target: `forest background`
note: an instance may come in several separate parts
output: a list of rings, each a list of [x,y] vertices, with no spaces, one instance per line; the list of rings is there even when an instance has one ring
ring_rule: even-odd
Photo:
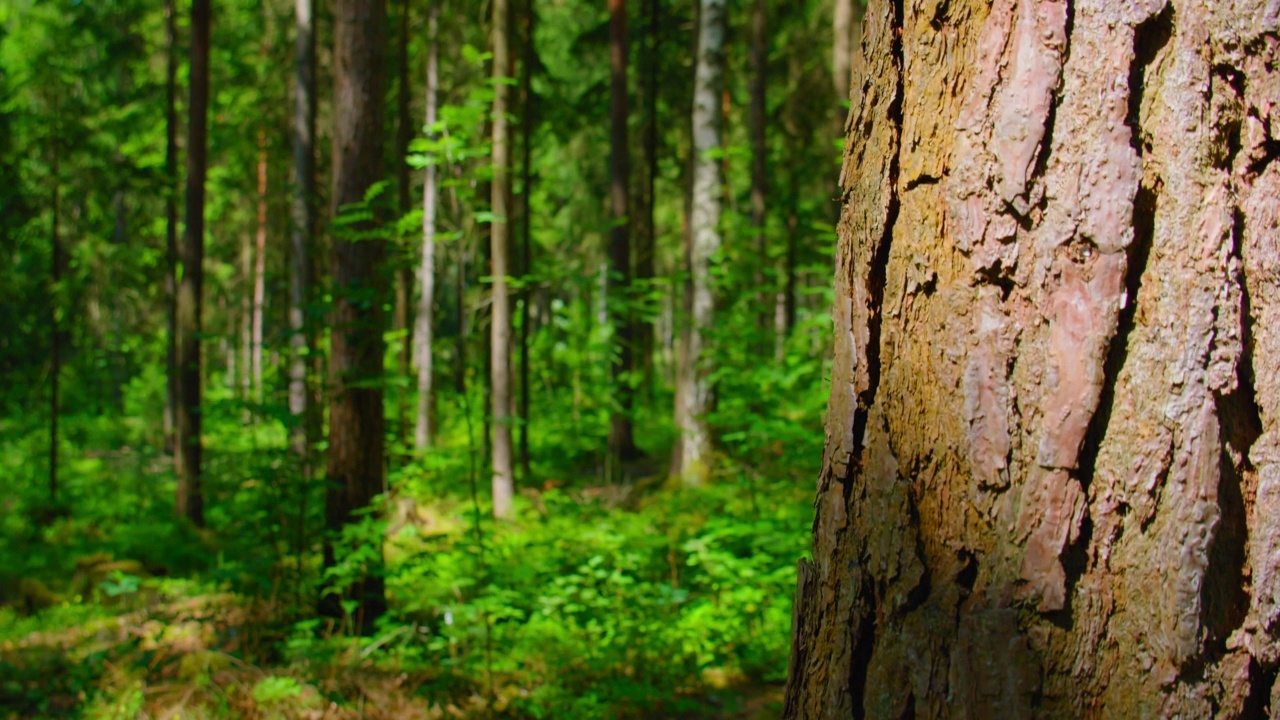
[[[0,1],[0,600],[0,712],[15,717],[256,716],[410,716],[611,717],[776,715],[777,685],[785,678],[796,559],[807,554],[830,365],[830,308],[838,168],[859,10],[852,0],[785,2],[566,0],[268,2]]]

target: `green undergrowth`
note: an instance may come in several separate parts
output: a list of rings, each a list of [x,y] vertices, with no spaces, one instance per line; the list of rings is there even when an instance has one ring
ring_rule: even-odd
[[[159,717],[179,707],[186,717],[309,717],[327,707],[331,717],[500,717],[525,718],[740,717],[753,698],[765,697],[784,679],[796,559],[806,552],[810,497],[804,483],[749,486],[755,480],[735,474],[703,488],[636,491],[620,500],[593,499],[592,488],[526,493],[519,521],[499,524],[484,517],[477,537],[473,508],[462,499],[422,506],[388,538],[386,574],[392,609],[370,637],[354,637],[346,625],[312,618],[283,591],[266,597],[228,579],[182,580],[113,574],[85,595],[65,595],[58,604],[26,618],[9,608],[0,612],[0,717],[106,718]],[[348,554],[326,581],[341,584],[343,568],[360,559]],[[376,696],[395,711],[369,710],[367,703]],[[364,532],[386,532],[385,521],[369,521]]]

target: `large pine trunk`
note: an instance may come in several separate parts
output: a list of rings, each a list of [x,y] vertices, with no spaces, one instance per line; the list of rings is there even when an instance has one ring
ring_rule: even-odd
[[[1269,1],[1083,0],[872,0],[856,67],[844,165],[835,311],[836,353],[823,469],[818,480],[813,563],[801,563],[786,718],[1264,717],[1280,699],[1276,678],[1280,655],[1280,349],[1280,141],[1280,9]]]
[[[330,410],[326,505],[326,526],[335,536],[384,490],[384,425],[382,383],[384,354],[381,273],[385,250],[382,241],[358,236],[371,230],[368,222],[350,226],[332,240],[333,309],[331,323]],[[333,203],[336,216],[346,207],[363,202],[369,189],[383,178],[383,122],[386,0],[338,0],[335,15],[334,76]],[[346,594],[360,604],[357,614],[361,631],[369,632],[386,607],[379,546],[364,578],[359,578]],[[340,615],[341,609],[337,596],[326,596],[321,607],[326,614]],[[332,566],[335,560],[332,544],[325,543],[325,566]]]

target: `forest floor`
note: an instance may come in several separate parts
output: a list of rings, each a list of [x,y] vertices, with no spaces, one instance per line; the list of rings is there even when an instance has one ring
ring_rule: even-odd
[[[439,671],[397,669],[373,658],[376,639],[349,642],[343,651],[321,663],[257,664],[244,661],[243,656],[268,658],[285,625],[275,618],[272,608],[226,592],[175,598],[159,592],[141,598],[142,607],[68,606],[48,610],[39,618],[18,619],[12,612],[0,615],[0,718],[183,718],[366,719],[371,720],[505,717],[512,702],[537,690],[517,676],[494,676],[492,688],[479,687],[460,690]],[[626,717],[716,718],[754,720],[778,716],[782,687],[776,684],[742,685],[710,672],[701,690],[667,713],[646,710]]]
[[[309,602],[299,603],[285,574],[263,591],[260,579],[241,572],[242,582],[216,580],[217,571],[183,577],[150,577],[140,563],[100,553],[75,558],[76,575],[48,590],[32,579],[0,593],[0,719],[253,718],[273,719],[418,718],[695,718],[749,720],[779,716],[790,588],[793,582],[794,516],[804,511],[803,491],[787,489],[748,499],[742,489],[727,485],[691,493],[655,490],[648,499],[610,500],[608,489],[543,493],[529,521],[488,531],[484,569],[478,571],[463,503],[437,503],[410,511],[409,528],[387,536],[388,591],[399,599],[400,611],[366,638],[312,616]],[[36,613],[23,612],[23,602],[48,605]],[[780,507],[775,516],[759,508]]]

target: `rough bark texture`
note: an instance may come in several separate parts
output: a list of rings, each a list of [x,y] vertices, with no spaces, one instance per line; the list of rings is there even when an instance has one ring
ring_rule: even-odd
[[[698,39],[692,114],[692,175],[686,257],[689,278],[685,288],[686,321],[681,342],[676,392],[675,419],[680,435],[674,455],[672,473],[691,485],[700,484],[706,477],[710,460],[710,440],[703,417],[711,406],[711,389],[703,357],[705,332],[710,328],[714,307],[710,270],[711,259],[721,245],[720,226],[723,181],[721,161],[713,155],[722,145],[723,108],[721,104],[724,66],[723,50],[726,6],[724,0],[700,0]]]
[[[358,237],[369,223],[348,224],[332,241],[333,299],[330,374],[331,389],[326,504],[327,528],[335,533],[358,518],[356,512],[370,505],[374,497],[384,490],[384,421],[381,383],[384,354],[382,296],[379,279],[385,251],[382,240]],[[335,10],[333,180],[333,203],[336,217],[344,207],[362,202],[368,189],[383,177],[383,121],[386,9],[384,0],[338,0]],[[368,575],[353,584],[347,595],[360,603],[357,617],[362,631],[372,630],[374,620],[386,609],[384,582],[378,569],[370,566]],[[335,596],[326,598],[322,609],[333,616],[341,612]],[[326,567],[334,561],[332,545],[325,543]]]
[[[512,470],[512,405],[510,361],[511,357],[511,330],[510,299],[506,280],[509,268],[509,238],[510,158],[508,110],[509,87],[504,81],[496,84],[493,105],[492,145],[493,179],[491,187],[491,200],[493,219],[490,230],[491,272],[493,276],[490,357],[490,368],[492,407],[492,486],[494,513],[498,518],[510,518],[513,513],[514,481]],[[504,79],[510,76],[510,24],[508,0],[493,0],[493,74],[496,79]]]
[[[617,403],[610,417],[609,449],[611,456],[617,460],[631,459],[636,453],[631,417],[633,398],[631,376],[634,370],[635,313],[632,307],[631,284],[632,278],[631,255],[630,176],[628,58],[627,10],[625,0],[609,0],[611,89],[610,96],[610,165],[611,185],[610,278],[617,291],[613,293],[614,326],[617,349],[611,368]]]
[[[417,370],[417,398],[414,443],[415,449],[421,452],[431,444],[430,405],[433,389],[433,317],[435,270],[435,241],[438,194],[436,161],[434,157],[424,168],[423,201],[423,239],[418,281],[420,290],[413,336],[414,357]],[[434,126],[437,122],[438,74],[438,4],[432,1],[428,11],[428,39],[425,98],[425,125],[434,138]]]
[[[1280,163],[1280,5],[1273,0],[1202,3],[1185,0],[874,0],[868,10],[846,146],[835,310],[836,352],[824,464],[818,483],[813,563],[802,562],[786,718],[1265,717],[1280,697],[1280,425]]]
[[[176,511],[197,526],[203,526],[204,520],[201,480],[201,348],[205,189],[208,111],[210,6],[209,0],[193,0],[191,8],[191,26],[188,119],[186,210],[185,230],[181,250],[182,274],[176,297],[176,362],[178,375],[177,388],[175,465],[178,477]]]

